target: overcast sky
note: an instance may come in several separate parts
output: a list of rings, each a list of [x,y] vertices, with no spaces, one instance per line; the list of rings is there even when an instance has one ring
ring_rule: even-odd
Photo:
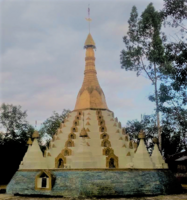
[[[140,119],[141,114],[154,114],[154,103],[150,102],[147,97],[154,91],[150,81],[144,75],[137,77],[135,72],[127,72],[121,69],[120,62],[120,52],[124,48],[123,37],[127,32],[129,16],[133,5],[137,6],[140,15],[150,2],[149,0],[143,0],[103,1],[78,1],[34,0],[30,1],[26,0],[21,1],[17,0],[0,1],[0,36],[1,56],[0,103],[4,103],[22,106],[23,110],[27,110],[28,120],[33,126],[36,119],[40,125],[46,118],[50,117],[53,111],[61,112],[64,109],[74,110],[77,94],[82,85],[85,62],[85,51],[83,48],[84,43],[88,34],[88,25],[86,21],[88,3],[90,3],[90,14],[92,19],[91,28],[91,33],[96,44],[97,49],[95,53],[96,59],[96,67],[100,84],[105,94],[107,103],[110,110],[112,110],[124,126],[128,120],[136,119]],[[159,10],[162,8],[163,0],[153,0],[154,6]]]

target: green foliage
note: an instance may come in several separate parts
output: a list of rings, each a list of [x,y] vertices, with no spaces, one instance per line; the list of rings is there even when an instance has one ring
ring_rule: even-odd
[[[166,50],[166,54],[168,58],[172,64],[172,68],[166,68],[164,71],[164,72],[168,77],[168,78],[172,80],[171,86],[172,86],[174,90],[179,91],[185,88],[181,88],[187,86],[187,45],[185,42],[181,41],[177,42],[179,43],[170,42],[172,43],[166,43],[165,46]]]
[[[162,132],[162,152],[164,155],[164,157],[167,157],[167,155],[171,155],[179,152],[184,149],[185,149],[185,146],[182,129],[181,128],[176,122],[175,116],[172,116],[173,113],[171,111],[171,115],[165,115],[165,116],[162,120],[162,128],[161,126]],[[139,144],[138,134],[140,130],[144,130],[145,134],[145,143],[148,150],[151,153],[153,149],[154,143],[153,145],[152,138],[154,137],[158,137],[157,131],[157,127],[155,123],[156,119],[156,115],[144,115],[141,121],[137,120],[128,121],[126,125],[126,132],[129,134],[130,138],[138,142]]]
[[[187,121],[187,111],[186,107],[187,99],[187,94],[185,90],[185,89],[176,92],[171,85],[167,85],[163,83],[160,86],[160,87],[158,95],[159,101],[159,110],[161,111],[162,115],[162,128],[163,126],[162,134],[167,136],[167,138],[178,137],[182,140],[179,141],[183,141],[183,144],[180,144],[180,148],[187,149],[186,144]],[[154,101],[154,97],[149,97],[153,99]],[[170,133],[170,137],[168,136]]]
[[[169,16],[172,20],[173,21],[167,24],[170,25],[173,27],[177,27],[181,25],[179,24],[183,21],[182,20],[187,18],[187,1],[185,0],[164,0],[164,7],[162,11],[162,14],[165,19],[167,19]]]
[[[162,43],[161,35],[160,31],[162,22],[162,19],[159,12],[156,11],[151,3],[147,7],[139,19],[138,16],[137,10],[135,6],[133,6],[128,23],[129,23],[129,29],[126,36],[124,36],[123,40],[125,44],[125,49],[121,51],[120,59],[121,63],[121,67],[128,71],[136,71],[139,76],[141,72],[145,72],[148,77],[154,85],[156,79],[161,78],[160,67],[171,64],[167,60],[164,51],[164,47]],[[159,65],[155,71],[153,64]]]
[[[187,110],[185,104],[186,106],[187,99],[186,94],[184,91],[178,92],[174,91],[170,85],[168,86],[162,83],[160,86],[160,89],[158,94],[159,100],[159,109],[162,114],[162,118],[161,122],[162,128],[162,139],[163,151],[165,156],[180,152],[182,150],[187,150],[186,140],[187,124]],[[153,95],[149,97],[152,101],[155,101],[154,95]]]
[[[28,137],[30,137],[34,130],[34,129],[31,125],[30,126],[26,120],[27,115],[26,111],[22,111],[21,108],[21,106],[16,106],[3,103],[0,108],[0,125],[2,129],[3,127],[4,132],[3,137],[4,143],[6,139],[7,140],[20,140],[20,142],[24,142],[28,140]]]
[[[171,155],[180,152],[180,151],[185,149],[185,144],[183,140],[183,134],[181,128],[181,127],[177,122],[177,121],[174,116],[172,111],[170,109],[170,114],[166,113],[162,120],[162,134],[163,150],[164,156],[167,157],[167,155]]]
[[[167,143],[167,147],[164,151],[166,155],[176,153],[182,150],[187,150],[186,142],[187,122],[187,111],[186,107],[187,99],[187,93],[186,89],[187,83],[187,45],[185,39],[187,29],[183,23],[183,21],[187,19],[187,4],[186,0],[181,0],[177,1],[171,0],[164,0],[164,8],[162,11],[164,21],[163,25],[165,26],[168,25],[174,28],[180,29],[181,37],[178,35],[174,42],[168,41],[166,39],[165,45],[166,53],[168,60],[172,63],[172,67],[164,69],[164,72],[167,76],[167,80],[160,85],[159,93],[160,105],[160,110],[162,113],[163,133],[163,140]]]
[[[187,30],[186,26],[187,12],[187,1],[185,0],[164,0],[164,7],[161,12],[161,13],[163,20],[163,26],[165,27],[169,26],[178,29],[173,31],[173,36],[171,37],[175,40],[173,41],[169,40],[169,41],[166,40],[165,44],[166,54],[168,58],[172,64],[172,68],[168,69],[165,69],[165,73],[167,74],[169,79],[173,81],[171,84],[174,90],[178,91],[181,90],[181,86],[186,88],[187,84],[187,47],[186,40],[187,40],[186,36]]]
[[[70,111],[71,110],[65,110],[65,108],[62,112],[62,114],[58,114],[58,113],[54,111],[52,116],[46,119],[45,122],[44,122],[42,127],[39,131],[41,135],[42,136],[47,135],[48,137],[47,141],[48,140],[53,137],[53,136],[56,132],[57,130],[60,126],[60,125],[64,120],[67,116]]]
[[[161,83],[160,86],[158,93],[159,110],[162,111],[163,111],[163,107],[167,105],[174,105],[174,102],[181,106],[182,106],[186,105],[187,101],[187,100],[186,92],[184,91],[176,92],[171,85],[167,85],[163,83]],[[156,101],[155,96],[156,95],[151,95],[148,97],[150,101],[154,102]]]

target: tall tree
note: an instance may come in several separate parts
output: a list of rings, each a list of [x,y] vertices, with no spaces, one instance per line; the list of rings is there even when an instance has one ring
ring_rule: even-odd
[[[163,135],[165,130],[166,134],[167,134],[168,130],[170,130],[170,134],[171,136],[178,135],[180,138],[180,149],[182,146],[182,149],[187,150],[186,140],[187,126],[187,111],[186,107],[187,101],[187,93],[183,90],[175,91],[172,86],[173,85],[167,85],[163,83],[160,85],[159,94],[160,108],[159,108],[162,113],[162,123],[165,127],[165,129],[163,129]]]
[[[27,140],[30,135],[31,135],[33,131],[33,127],[30,125],[29,124],[26,119],[27,115],[26,111],[22,111],[21,108],[21,106],[17,106],[3,103],[0,108],[0,125],[3,130],[5,139],[9,139],[16,140],[16,139]]]
[[[167,55],[168,59],[172,62],[172,68],[168,70],[166,68],[166,72],[169,77],[173,81],[172,85],[174,90],[178,91],[185,88],[180,88],[181,86],[186,88],[187,84],[187,42],[186,44],[187,36],[186,38],[187,32],[186,22],[187,18],[187,0],[164,0],[164,6],[161,12],[161,15],[163,19],[163,23],[164,27],[168,27],[168,26],[173,28],[172,35],[172,39],[170,36],[170,40],[166,40],[165,45]]]
[[[163,73],[167,74],[167,79],[161,84],[159,89],[160,109],[162,113],[163,123],[165,125],[163,129],[163,135],[168,135],[164,138],[165,142],[169,137],[172,142],[172,146],[171,151],[176,148],[176,152],[171,152],[174,153],[178,152],[181,150],[187,150],[187,144],[186,136],[187,128],[187,111],[186,107],[187,101],[187,45],[186,41],[187,39],[186,35],[187,31],[186,23],[187,15],[187,0],[177,0],[179,1],[171,0],[164,0],[164,7],[161,12],[163,19],[163,23],[164,27],[173,27],[173,32],[172,30],[174,40],[169,39],[165,40],[165,45],[164,43],[167,59],[172,63],[171,67],[164,69]],[[174,149],[173,145],[178,146]],[[170,138],[176,138],[174,140]],[[163,152],[166,152],[165,148]],[[169,150],[167,147],[167,151]]]
[[[140,17],[138,18],[137,8],[133,6],[130,17],[129,22],[128,20],[129,25],[129,29],[126,36],[124,36],[123,40],[125,44],[125,49],[121,51],[120,59],[121,63],[121,67],[127,71],[136,71],[138,77],[142,73],[146,74],[150,80],[154,87],[156,109],[157,123],[157,129],[159,140],[159,146],[161,151],[161,139],[160,120],[159,113],[158,90],[158,81],[164,78],[162,71],[163,67],[169,66],[169,62],[167,62],[161,37],[161,31],[160,33],[162,22],[162,18],[159,12],[156,11],[152,3],[147,6],[147,7]]]

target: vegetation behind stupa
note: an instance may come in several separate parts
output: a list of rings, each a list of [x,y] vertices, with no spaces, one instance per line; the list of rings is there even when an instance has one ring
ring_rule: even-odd
[[[186,21],[187,17],[187,5],[185,0],[181,0],[177,1],[173,0],[164,0],[164,6],[161,11],[157,11],[151,2],[139,17],[137,9],[134,5],[133,7],[128,21],[129,25],[127,34],[123,39],[125,46],[120,55],[121,67],[127,71],[132,71],[136,72],[137,76],[142,75],[147,76],[153,87],[153,94],[149,95],[149,100],[155,103],[155,115],[143,115],[141,121],[134,120],[127,122],[126,131],[131,134],[131,138],[137,138],[138,132],[142,129],[145,131],[147,144],[150,152],[153,146],[151,142],[147,142],[154,136],[159,137],[160,147],[166,158],[168,154],[170,155],[187,149],[186,141],[187,125],[187,108],[186,110],[187,96],[186,90],[187,82],[187,39],[186,35],[187,31]],[[170,31],[168,35],[168,27]]]

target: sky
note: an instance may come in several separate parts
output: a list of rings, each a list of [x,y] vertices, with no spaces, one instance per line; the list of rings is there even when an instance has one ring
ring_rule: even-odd
[[[0,79],[0,103],[17,105],[21,105],[23,110],[27,110],[28,117],[27,118],[30,124],[34,125],[36,119],[39,125],[52,115],[53,111],[61,113],[63,109],[68,109],[73,110],[76,102],[76,98],[83,81],[85,62],[85,51],[83,47],[88,34],[88,24],[86,21],[88,4],[90,4],[91,32],[97,48],[95,54],[97,75],[101,86],[105,94],[107,104],[109,108],[124,126],[128,120],[140,119],[142,114],[153,114],[155,105],[148,100],[148,96],[153,93],[153,87],[149,79],[143,74],[137,77],[135,72],[128,72],[121,68],[120,61],[120,51],[125,48],[122,37],[126,35],[128,28],[128,21],[132,6],[135,5],[138,9],[140,15],[150,2],[149,0],[125,0],[121,1],[117,0],[74,1],[40,0],[5,0],[0,2],[0,68],[1,72]],[[163,0],[153,0],[154,5],[159,11],[163,5]]]

